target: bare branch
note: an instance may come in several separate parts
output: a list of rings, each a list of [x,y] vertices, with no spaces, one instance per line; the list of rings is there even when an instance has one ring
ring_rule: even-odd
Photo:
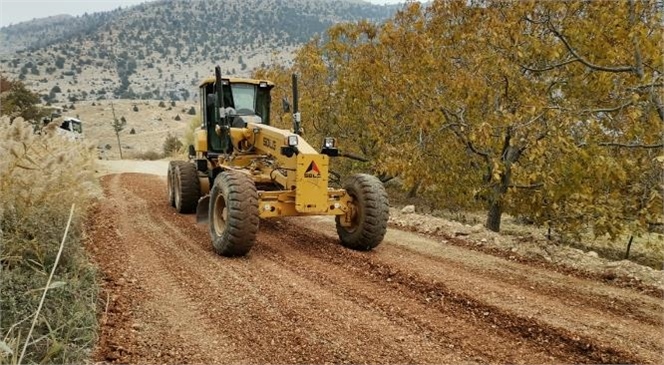
[[[514,184],[509,186],[510,188],[525,189],[537,189],[543,187],[544,184],[542,183],[535,183],[537,184],[526,185],[522,185]]]
[[[489,154],[486,152],[476,149],[476,148],[471,141],[465,140],[465,143],[468,148],[474,153],[483,157],[488,161],[489,159]],[[462,140],[464,140],[461,136]],[[458,133],[457,136],[459,136]],[[455,133],[456,135],[456,130]]]
[[[463,144],[474,153],[478,155],[483,157],[488,164],[490,161],[490,156],[488,152],[482,151],[476,148],[471,141],[466,138],[457,128],[451,128],[452,131]],[[459,122],[455,123],[450,123],[451,127],[467,126],[463,117],[464,109],[462,109],[456,113],[450,111],[444,108],[441,108],[447,120],[453,119],[450,117],[452,117]]]
[[[572,58],[561,62],[557,64],[546,66],[543,68],[535,68],[531,66],[521,65],[520,66],[521,68],[531,72],[543,72],[547,71],[575,62],[579,62],[580,60],[576,58]]]
[[[617,147],[628,148],[634,148],[653,149],[662,148],[664,147],[664,143],[654,144],[650,145],[642,144],[628,144],[613,142],[599,142],[598,145],[601,146]]]
[[[509,156],[510,145],[511,141],[513,128],[512,126],[508,126],[506,129],[501,155],[502,160],[510,162],[508,158]]]
[[[632,34],[632,42],[634,47],[635,53],[635,60],[636,66],[634,70],[641,80],[644,76],[643,60],[638,41],[636,34]],[[630,28],[634,27],[637,22],[637,19],[635,7],[634,0],[629,0],[629,18]]]
[[[628,91],[634,91],[638,92],[649,91],[653,90],[655,88],[659,88],[664,87],[664,83],[653,83],[651,84],[641,85],[630,88],[627,88]]]
[[[527,16],[525,16],[522,18],[529,22],[535,24],[546,24],[549,20],[549,18],[548,17],[544,19],[540,20],[536,20],[531,18]]]
[[[664,121],[664,104],[661,99],[658,93],[651,93],[651,99],[655,105],[656,108],[661,121]]]
[[[32,167],[24,166],[20,164],[16,164],[15,166],[22,169],[27,170],[39,170],[39,168],[37,167]]]
[[[612,108],[595,109],[583,110],[583,112],[588,113],[601,113],[599,112],[608,113],[618,111],[623,109],[633,104],[632,100],[622,105]]]
[[[589,61],[580,55],[578,53],[570,44],[566,37],[561,33],[549,22],[550,29],[563,43],[569,52],[580,62],[586,66],[592,69],[600,71],[612,72],[616,73],[623,72],[633,72],[635,71],[634,67],[630,66],[626,66],[608,67],[594,64]]]
[[[526,127],[532,124],[538,120],[542,117],[543,117],[544,113],[540,113],[540,114],[536,116],[532,119],[522,124],[514,126],[514,129],[518,129],[521,128]]]

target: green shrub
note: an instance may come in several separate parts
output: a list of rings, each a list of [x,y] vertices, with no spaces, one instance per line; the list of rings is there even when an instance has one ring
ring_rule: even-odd
[[[76,204],[75,214],[53,281],[64,282],[63,286],[49,290],[32,336],[33,343],[28,346],[23,363],[81,363],[88,360],[89,353],[96,340],[96,301],[98,288],[94,267],[87,262],[82,246],[82,227],[85,213],[92,199],[100,194],[100,190],[93,173],[95,147],[64,139],[55,132],[55,123],[43,129],[41,136],[34,134],[30,124],[17,117],[10,126],[7,116],[0,119],[0,195],[0,242],[2,246],[0,280],[0,331],[3,339],[16,353],[20,353],[49,274],[54,264],[72,204]],[[0,351],[0,363],[11,361],[4,352]]]
[[[183,146],[182,142],[175,136],[169,133],[166,138],[164,142],[163,149],[164,155],[171,155],[178,152]]]

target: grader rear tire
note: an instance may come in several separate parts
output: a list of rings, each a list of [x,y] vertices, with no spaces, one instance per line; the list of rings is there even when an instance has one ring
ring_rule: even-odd
[[[386,233],[387,225],[389,214],[389,203],[387,194],[381,182],[374,176],[363,174],[357,174],[350,177],[344,185],[345,189],[352,198],[352,203],[356,211],[350,227],[345,227],[341,225],[341,216],[336,216],[336,227],[340,240],[341,244],[345,247],[356,250],[365,251],[371,250],[381,243]]]
[[[195,212],[200,194],[200,185],[197,172],[196,167],[193,163],[185,162],[174,165],[174,193],[175,207],[178,213],[182,213],[185,214]]]
[[[170,206],[175,207],[175,184],[176,186],[175,177],[175,167],[180,164],[187,162],[183,161],[170,161],[169,163],[167,177],[167,183],[168,199]]]
[[[259,225],[258,194],[254,181],[249,177],[241,173],[226,171],[219,174],[216,178],[210,193],[209,214],[210,219],[209,228],[213,246],[216,252],[223,256],[244,256],[249,252],[255,243]]]

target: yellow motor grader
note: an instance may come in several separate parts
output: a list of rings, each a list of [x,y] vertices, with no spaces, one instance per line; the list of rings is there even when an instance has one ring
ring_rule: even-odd
[[[203,81],[200,86],[200,109],[202,124],[195,133],[194,145],[189,146],[189,161],[171,161],[168,170],[168,201],[180,213],[196,213],[198,223],[208,223],[213,247],[218,254],[225,256],[242,256],[247,254],[255,243],[260,220],[275,217],[325,215],[336,215],[336,227],[342,246],[358,250],[370,250],[381,243],[385,235],[388,218],[388,197],[382,184],[374,175],[356,174],[347,179],[339,190],[328,185],[330,157],[350,156],[339,153],[335,138],[325,137],[319,152],[302,138],[298,105],[297,76],[293,75],[293,102],[283,101],[284,110],[293,114],[293,130],[284,130],[270,126],[270,91],[275,85],[269,81],[221,76],[220,66],[216,66],[214,76]]]

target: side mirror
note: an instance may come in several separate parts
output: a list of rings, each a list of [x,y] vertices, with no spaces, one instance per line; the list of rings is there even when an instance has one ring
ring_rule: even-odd
[[[282,100],[282,104],[283,112],[285,113],[289,113],[291,109],[291,106],[289,102],[286,98],[283,98]]]

